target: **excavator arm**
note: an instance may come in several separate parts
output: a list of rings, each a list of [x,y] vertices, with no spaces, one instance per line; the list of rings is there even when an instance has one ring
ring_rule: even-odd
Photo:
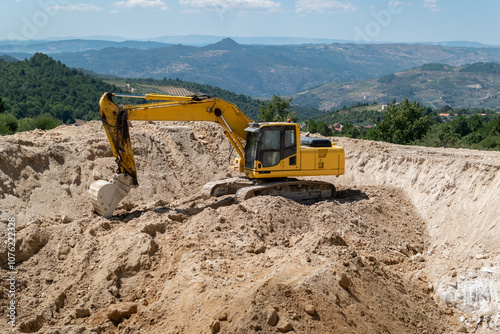
[[[243,172],[244,166],[244,146],[247,136],[245,129],[252,121],[234,105],[221,99],[205,97],[184,97],[155,94],[147,94],[143,96],[136,96],[105,93],[100,100],[100,116],[118,166],[117,173],[111,182],[100,180],[92,184],[90,188],[91,200],[97,212],[106,217],[110,217],[118,204],[128,193],[130,188],[138,186],[137,175],[129,130],[129,121],[208,121],[216,123],[223,127],[226,136],[239,156],[239,166],[232,166]],[[112,101],[113,96],[141,98],[148,100],[161,101],[157,102],[135,105],[127,105],[119,106]]]
[[[133,185],[137,185],[137,176],[129,131],[128,121],[209,121],[219,124],[224,128],[226,136],[241,159],[244,159],[244,144],[247,134],[244,130],[252,121],[235,106],[225,101],[215,98],[183,97],[154,94],[149,94],[140,97],[149,100],[168,100],[164,102],[158,102],[139,105],[130,105],[118,106],[112,100],[112,96],[118,96],[135,97],[133,96],[105,93],[100,99],[100,115],[109,141],[118,166],[117,174],[125,174],[132,178]]]

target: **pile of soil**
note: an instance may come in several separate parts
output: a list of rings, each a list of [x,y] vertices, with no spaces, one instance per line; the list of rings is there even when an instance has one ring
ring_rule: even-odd
[[[16,217],[16,325],[20,332],[55,333],[254,333],[446,333],[499,330],[499,295],[495,295],[498,260],[498,217],[500,153],[492,152],[434,149],[343,139],[338,140],[347,152],[347,174],[338,178],[320,177],[339,186],[337,199],[297,202],[279,197],[263,196],[235,204],[230,196],[205,201],[200,195],[204,183],[238,175],[228,169],[229,145],[218,125],[203,123],[135,123],[131,130],[140,187],[133,189],[109,220],[95,214],[88,199],[87,188],[94,180],[111,178],[116,165],[100,122],[91,122],[79,127],[62,126],[50,131],[35,131],[3,137],[0,142],[0,235],[6,236],[9,217]],[[2,281],[0,289],[0,328],[8,330],[9,282]],[[0,243],[1,277],[9,276],[6,243]]]

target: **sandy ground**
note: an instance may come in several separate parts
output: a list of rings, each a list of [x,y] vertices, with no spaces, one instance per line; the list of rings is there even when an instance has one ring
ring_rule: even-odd
[[[204,123],[135,123],[131,130],[140,184],[119,206],[114,217],[108,220],[94,214],[86,192],[93,180],[111,177],[116,166],[100,123],[91,122],[81,127],[62,126],[50,131],[34,131],[0,138],[0,234],[4,240],[0,244],[0,330],[11,333],[9,305],[15,300],[17,331],[44,333],[254,333],[419,333],[500,332],[500,205],[500,153],[415,147],[348,139],[335,139],[346,149],[346,176],[319,178],[337,184],[338,197],[330,200],[297,202],[278,197],[262,196],[235,205],[230,197],[204,200],[199,196],[204,183],[236,175],[228,169],[229,144],[218,126]],[[15,275],[8,265],[8,236],[10,218],[16,218]],[[9,296],[12,281],[3,278],[15,277],[15,299]]]

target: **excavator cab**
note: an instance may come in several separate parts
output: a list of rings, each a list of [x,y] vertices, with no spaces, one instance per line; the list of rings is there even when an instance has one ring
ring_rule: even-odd
[[[258,123],[252,123],[249,127],[244,130],[248,132],[245,148],[245,174],[253,178],[280,177],[275,175],[279,171],[295,170],[299,168],[297,158],[298,147],[297,142],[297,138],[300,131],[297,124],[285,123],[271,123],[259,125]]]
[[[344,162],[345,158],[343,149],[338,147],[329,140],[324,138],[300,137],[300,129],[297,123],[274,122],[276,123],[252,123],[245,129],[247,136],[244,152],[244,172],[246,176],[253,179],[268,178],[277,178],[295,176],[340,175],[344,173]]]

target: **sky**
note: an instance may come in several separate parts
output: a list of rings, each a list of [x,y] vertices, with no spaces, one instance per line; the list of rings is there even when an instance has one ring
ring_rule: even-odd
[[[410,0],[406,1],[366,0],[337,1],[331,0],[98,0],[1,0],[0,5],[0,40],[33,40],[55,38],[69,38],[95,36],[118,36],[130,39],[146,40],[161,36],[204,35],[243,37],[306,37],[368,42],[403,42],[407,43],[422,42],[470,41],[493,45],[500,45],[500,0]]]

